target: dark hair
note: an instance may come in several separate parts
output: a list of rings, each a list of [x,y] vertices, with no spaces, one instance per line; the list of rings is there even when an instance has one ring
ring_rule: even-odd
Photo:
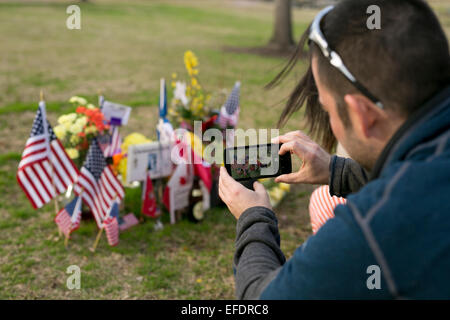
[[[344,63],[359,81],[381,100],[387,110],[393,110],[400,115],[407,116],[417,110],[424,102],[450,82],[450,60],[448,42],[437,18],[427,3],[421,0],[343,0],[322,19],[321,29],[331,48],[341,56]],[[324,147],[330,150],[336,142],[331,131],[327,115],[318,103],[318,95],[310,67],[292,92],[278,122],[278,126],[284,125],[290,116],[306,103],[305,114],[310,133],[318,139]],[[312,42],[310,51],[305,50],[309,32],[309,27],[302,36],[295,52],[281,72],[266,86],[270,88],[280,83],[301,58],[309,58],[313,55],[318,58],[318,71],[321,80],[334,96],[338,106],[338,112],[344,124],[348,125],[349,121],[344,96],[358,91],[337,69],[332,66]],[[369,30],[366,24],[369,16],[366,11],[370,5],[378,5],[381,11],[381,29]]]

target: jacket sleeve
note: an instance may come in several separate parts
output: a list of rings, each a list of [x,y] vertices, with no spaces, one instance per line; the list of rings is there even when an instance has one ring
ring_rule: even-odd
[[[368,182],[368,171],[367,171],[355,161],[349,158],[345,158],[333,155],[330,162],[330,170],[329,191],[331,196],[345,197],[350,194],[356,192]]]
[[[318,231],[316,235],[312,236],[295,251],[292,257],[287,262],[280,248],[280,240],[275,215],[271,210],[261,207],[254,207],[247,210],[239,218],[237,228],[236,251],[234,262],[237,298],[242,299],[382,299],[391,298],[387,290],[387,286],[382,278],[381,290],[369,290],[367,284],[368,278],[367,267],[377,263],[360,230],[351,216],[347,207],[340,204],[337,208],[336,217],[330,220]]]
[[[278,230],[277,220],[274,213],[266,207],[252,207],[243,212],[238,220],[237,225],[236,248],[233,266],[235,272],[236,292],[237,299],[257,299],[267,284],[274,279],[280,268],[286,261],[285,257],[280,248],[280,236]]]

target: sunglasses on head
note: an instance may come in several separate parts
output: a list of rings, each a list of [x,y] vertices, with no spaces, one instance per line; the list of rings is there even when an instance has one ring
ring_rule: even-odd
[[[320,28],[320,23],[324,16],[332,10],[335,6],[328,6],[319,12],[312,22],[310,29],[309,36],[309,40],[314,42],[320,49],[325,58],[327,58],[331,65],[338,69],[354,86],[375,104],[379,107],[383,109],[383,105],[380,100],[370,93],[370,91],[357,80],[344,64],[340,56],[334,51],[330,48]]]

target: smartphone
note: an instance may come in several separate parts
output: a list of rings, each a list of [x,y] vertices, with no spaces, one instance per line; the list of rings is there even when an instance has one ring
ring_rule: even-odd
[[[263,144],[261,145],[257,145],[229,148],[224,149],[224,155],[225,167],[230,176],[237,181],[254,180],[262,178],[275,177],[284,174],[288,174],[292,172],[291,154],[288,152],[280,156],[278,153],[282,144]]]

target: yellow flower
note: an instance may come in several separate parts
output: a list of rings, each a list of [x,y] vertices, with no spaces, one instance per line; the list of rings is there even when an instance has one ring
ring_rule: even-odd
[[[172,73],[172,78],[175,79],[177,78],[177,74],[176,73]]]
[[[127,165],[127,159],[128,158],[124,157],[120,160],[118,167],[118,171],[122,178],[123,185],[124,184],[126,184]]]
[[[60,124],[60,125],[55,126],[53,129],[55,134],[59,140],[64,140],[64,139],[66,135],[66,128],[64,127],[65,126]]]
[[[172,116],[177,116],[178,114],[178,112],[171,107],[168,109],[168,114]]]
[[[173,81],[171,83],[172,88],[175,88],[176,87],[176,83],[177,82]]]
[[[72,145],[76,145],[80,142],[80,138],[79,136],[75,134],[76,135],[72,135],[70,138],[70,142]]]
[[[79,153],[77,149],[73,148],[69,148],[65,150],[71,159],[75,159],[79,157]]]
[[[93,134],[97,132],[97,129],[95,125],[91,125],[87,127],[86,127],[84,132],[86,133],[84,134]]]
[[[184,56],[184,60],[185,66],[187,71],[190,76],[197,74],[198,74],[198,70],[194,69],[198,66],[198,60],[194,53],[191,51],[189,50],[185,52]]]
[[[128,151],[128,147],[131,145],[140,144],[151,142],[152,141],[148,139],[143,135],[139,133],[134,132],[125,137],[121,146],[121,148],[122,152],[126,153]]]

